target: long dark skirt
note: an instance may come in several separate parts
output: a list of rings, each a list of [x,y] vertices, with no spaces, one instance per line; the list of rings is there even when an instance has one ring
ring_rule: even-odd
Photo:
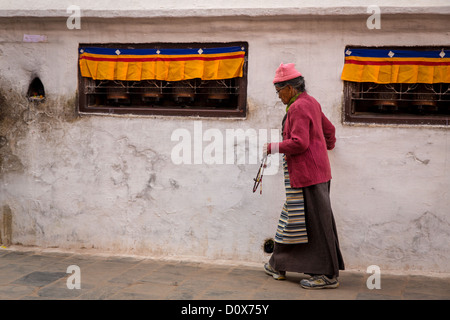
[[[340,250],[336,227],[329,196],[330,188],[330,181],[327,182],[303,188],[305,207],[306,228],[308,233],[308,243],[294,244],[285,244],[275,243],[274,250],[269,262],[274,269],[280,271],[296,272],[310,274],[321,274],[339,276],[339,270],[345,270],[344,262]]]

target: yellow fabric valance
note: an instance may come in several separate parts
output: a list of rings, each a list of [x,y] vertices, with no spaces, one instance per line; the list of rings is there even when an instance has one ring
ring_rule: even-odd
[[[178,81],[199,78],[203,80],[216,80],[243,77],[243,68],[245,60],[245,52],[243,47],[234,47],[195,49],[125,49],[97,48],[80,48],[79,64],[81,75],[96,80],[115,80],[130,81],[153,80]]]
[[[345,62],[342,74],[341,79],[346,81],[363,82],[371,82],[383,84],[390,83],[450,83],[450,51],[439,50],[435,51],[392,50],[386,49],[358,49],[348,48],[345,53]]]

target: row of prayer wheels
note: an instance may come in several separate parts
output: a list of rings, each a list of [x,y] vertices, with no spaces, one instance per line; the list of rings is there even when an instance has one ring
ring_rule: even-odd
[[[189,103],[194,101],[196,94],[205,94],[209,100],[223,101],[229,99],[229,89],[222,81],[209,81],[196,88],[188,81],[182,81],[171,88],[170,94],[171,94],[174,101],[178,103]],[[146,86],[129,88],[124,87],[107,88],[107,99],[114,103],[124,103],[128,102],[130,98],[129,94],[129,90],[133,90],[141,96],[142,101],[147,102],[157,102],[163,99],[166,94],[164,94],[161,86],[153,82]]]
[[[414,97],[410,103],[411,106],[416,108],[418,112],[419,111],[437,111],[438,107],[433,94],[430,89],[423,84],[418,84],[415,88],[408,93]],[[376,98],[378,99],[374,102],[374,106],[383,111],[397,111],[399,107],[398,94],[394,91],[385,87],[381,87],[377,89],[378,92]]]

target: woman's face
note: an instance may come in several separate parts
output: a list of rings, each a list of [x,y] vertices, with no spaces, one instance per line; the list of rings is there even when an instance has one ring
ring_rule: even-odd
[[[295,94],[293,94],[293,87],[289,85],[286,86],[281,88],[276,88],[277,93],[281,101],[286,105],[288,104],[290,100]]]

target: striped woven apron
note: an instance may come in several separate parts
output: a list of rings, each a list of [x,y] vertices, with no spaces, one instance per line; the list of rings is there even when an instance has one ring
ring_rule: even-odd
[[[290,188],[290,180],[287,165],[286,157],[284,155],[283,160],[284,179],[286,195],[286,201],[283,206],[276,231],[275,240],[277,243],[288,244],[308,243],[308,239],[305,221],[304,199],[303,194],[303,188]]]

